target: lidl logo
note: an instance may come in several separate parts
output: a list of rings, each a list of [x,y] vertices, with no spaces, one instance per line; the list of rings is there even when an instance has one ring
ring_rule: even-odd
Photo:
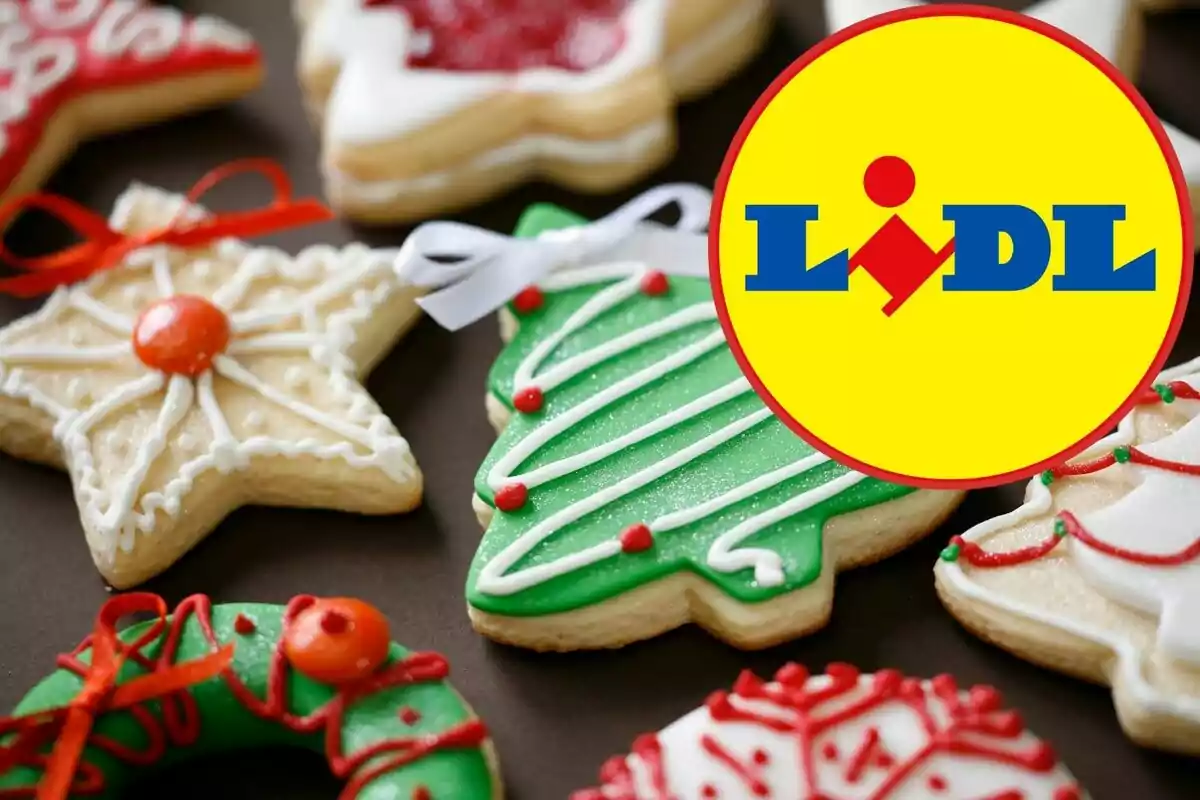
[[[1162,367],[1182,319],[1191,277],[1192,217],[1179,165],[1158,122],[1136,90],[1096,53],[1058,29],[1021,15],[981,7],[927,6],[882,15],[838,33],[804,56],[772,85],[742,127],[721,171],[711,229],[713,280],[723,325],[739,362],[768,404],[801,435],[836,459],[877,476],[924,486],[976,487],[1026,477],[1075,453],[1108,431]]]

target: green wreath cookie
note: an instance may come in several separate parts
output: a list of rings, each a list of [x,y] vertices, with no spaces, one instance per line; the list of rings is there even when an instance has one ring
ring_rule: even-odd
[[[128,594],[115,597],[99,612],[94,633],[71,653],[58,658],[59,669],[30,691],[9,718],[0,718],[0,798],[117,798],[139,770],[178,763],[198,754],[275,745],[300,746],[325,753],[334,775],[346,781],[342,800],[488,800],[502,797],[493,750],[485,727],[445,681],[449,664],[437,653],[412,652],[391,641],[386,620],[376,608],[357,600],[296,597],[285,607],[260,604],[212,604],[200,594],[184,600],[168,619],[166,602],[152,594]],[[116,632],[117,621],[131,613],[157,613],[157,620]]]
[[[488,414],[502,433],[475,478],[476,508],[487,531],[469,572],[467,595],[474,626],[494,639],[546,651],[619,646],[694,621],[741,648],[763,647],[814,630],[829,618],[835,572],[887,556],[933,529],[957,505],[962,493],[919,491],[873,479],[833,462],[794,435],[766,408],[740,370],[725,341],[707,279],[707,250],[703,235],[643,227],[626,235],[616,249],[557,260],[552,248],[618,239],[612,219],[624,220],[632,206],[659,207],[639,199],[594,226],[546,238],[547,232],[586,224],[579,217],[545,205],[526,215],[517,236],[542,239],[500,246],[497,235],[474,235],[492,255],[466,260],[467,267],[494,270],[487,281],[469,278],[435,298],[427,311],[469,296],[476,284],[488,290],[522,267],[555,261],[533,285],[517,293],[501,316],[508,343],[489,375]],[[427,231],[430,250],[451,243],[459,228]]]

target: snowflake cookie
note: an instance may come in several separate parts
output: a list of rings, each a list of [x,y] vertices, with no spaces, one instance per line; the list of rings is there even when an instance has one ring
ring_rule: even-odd
[[[1199,359],[1167,371],[1114,433],[1074,460],[1031,481],[1024,504],[1015,511],[983,523],[952,541],[935,571],[939,592],[950,611],[976,633],[1034,662],[1113,687],[1118,716],[1127,733],[1139,743],[1200,755],[1200,627],[1195,616],[1200,608],[1200,516],[1190,501],[1200,499],[1200,364]]]
[[[1143,8],[1160,9],[1184,4],[1191,0],[1038,0],[1024,9],[1024,13],[1055,26],[1081,40],[1132,78],[1137,76],[1143,42]],[[826,19],[830,30],[836,31],[880,13],[922,5],[924,0],[825,0]],[[1180,162],[1188,187],[1196,223],[1200,226],[1200,140],[1165,121],[1160,120]]]
[[[666,230],[657,234],[652,251],[626,245],[620,259],[559,266],[549,276],[517,294],[507,308],[509,341],[490,374],[489,415],[502,433],[476,476],[476,508],[487,529],[469,574],[467,595],[474,627],[493,639],[544,650],[616,647],[693,621],[739,647],[760,648],[823,626],[830,613],[835,572],[887,556],[924,535],[954,509],[962,493],[916,491],[872,479],[834,463],[796,437],[760,401],[726,346],[707,279],[682,276],[678,261],[700,262],[689,274],[708,275],[705,236]],[[582,219],[544,206],[528,215],[519,233],[530,236],[582,224]]]
[[[132,250],[122,263],[69,288],[59,288],[37,312],[0,329],[0,449],[69,470],[86,537],[101,574],[119,589],[142,582],[170,566],[235,508],[246,503],[324,507],[364,513],[391,513],[409,510],[420,502],[422,479],[407,444],[358,381],[417,317],[413,290],[395,277],[389,254],[358,246],[309,248],[294,258],[280,251],[223,238],[214,245],[187,249],[157,245]],[[136,185],[119,198],[110,225],[127,236],[162,229],[183,213],[194,221],[205,213],[178,196]]]
[[[841,800],[938,800],[942,798],[1005,800],[1084,800],[1087,796],[1058,760],[1052,748],[1024,729],[1020,715],[1004,708],[1000,692],[987,685],[963,690],[949,674],[922,681],[889,669],[865,676],[849,665],[831,664],[825,675],[812,676],[794,663],[781,669],[770,684],[744,672],[731,692],[717,691],[700,707],[660,731],[636,739],[630,755],[612,758],[601,770],[602,788],[576,792],[571,800],[753,800],[757,798],[837,798]]]
[[[173,8],[147,5],[135,0],[0,0],[0,98],[0,200],[36,189],[81,139],[157,121],[232,100],[259,85],[263,70],[260,52],[247,34],[212,16],[190,18]]]
[[[394,221],[422,217],[474,203],[535,175],[581,190],[601,193],[632,183],[670,158],[675,146],[674,107],[677,100],[699,94],[727,78],[757,51],[764,39],[770,16],[767,0],[297,0],[297,11],[305,30],[299,77],[316,116],[324,117],[324,174],[330,201],[350,216],[370,221]]]

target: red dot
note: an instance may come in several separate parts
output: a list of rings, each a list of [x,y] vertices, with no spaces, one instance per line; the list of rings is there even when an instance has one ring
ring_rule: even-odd
[[[513,306],[516,311],[521,314],[528,314],[542,307],[544,303],[544,294],[537,286],[531,286],[525,288],[514,297],[513,302]]]
[[[945,778],[937,774],[933,774],[928,779],[928,785],[931,790],[935,792],[941,792],[945,790],[947,786]]]
[[[399,717],[405,724],[410,726],[416,724],[421,718],[421,714],[415,709],[410,706],[405,706],[399,710],[398,715]]]
[[[1000,709],[1003,703],[1003,699],[1001,694],[996,688],[985,685],[979,685],[972,688],[969,693],[969,698],[973,707],[980,712],[992,712]]]
[[[770,760],[769,755],[765,750],[759,749],[754,751],[752,757],[756,765],[764,765],[768,764]]]
[[[635,553],[644,551],[652,547],[654,542],[653,535],[649,527],[641,522],[630,526],[620,533],[619,539],[622,551],[626,553]]]
[[[283,650],[290,664],[299,672],[320,683],[337,686],[352,684],[367,678],[388,660],[390,645],[389,626],[381,611],[369,604],[352,598],[325,598],[311,603],[288,622],[283,635]]]
[[[710,784],[705,784],[701,790],[703,798],[716,798],[718,794],[716,788]]]
[[[839,752],[835,743],[831,742],[826,742],[822,748],[822,754],[826,760],[833,761],[838,758]]]
[[[915,175],[910,165],[902,158],[895,156],[884,156],[878,158],[869,165],[864,175],[863,185],[867,195],[877,205],[888,208],[892,208],[902,205],[912,196],[915,188]]]
[[[230,336],[229,322],[225,313],[204,298],[188,295],[176,295],[156,302],[146,308],[137,319],[133,331],[133,344],[136,355],[147,367],[167,373],[194,377],[208,370],[214,357],[223,352],[228,344]]]
[[[502,486],[495,494],[495,505],[500,511],[510,512],[518,510],[525,505],[528,497],[527,487],[519,482]]]
[[[411,796],[412,800],[432,800],[432,795],[427,786],[419,785],[413,789]]]
[[[335,610],[329,610],[322,615],[320,619],[320,626],[324,632],[333,635],[338,635],[347,631],[350,626],[350,620],[345,614]]]
[[[523,413],[530,414],[540,411],[543,405],[544,399],[542,391],[536,387],[528,387],[517,392],[512,399],[513,406],[519,411]]]
[[[1052,746],[1044,742],[1039,742],[1031,754],[1028,760],[1028,764],[1030,768],[1038,771],[1046,771],[1052,769],[1057,762],[1057,755]]]
[[[1075,785],[1068,785],[1056,789],[1052,796],[1052,800],[1079,800],[1082,796],[1079,787]]]
[[[641,279],[640,288],[644,294],[652,296],[657,296],[665,294],[669,289],[669,282],[667,276],[663,273],[659,271],[650,271]]]
[[[239,612],[234,621],[234,629],[237,634],[243,636],[247,636],[255,633],[257,629],[255,624],[250,618]]]

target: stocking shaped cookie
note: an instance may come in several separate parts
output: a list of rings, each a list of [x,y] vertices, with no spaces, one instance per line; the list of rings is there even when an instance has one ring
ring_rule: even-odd
[[[1200,361],[1167,371],[1115,433],[1069,463],[1032,481],[1021,509],[978,526],[951,543],[936,570],[938,588],[949,609],[969,628],[1028,659],[1112,686],[1122,726],[1138,742],[1200,754],[1200,628],[1195,617],[1200,606],[1200,516],[1194,507],[1200,492]]]
[[[4,101],[0,114],[0,200],[29,191],[39,185],[82,139],[169,118],[239,97],[259,84],[262,73],[262,58],[249,36],[221,20],[206,16],[191,19],[175,9],[131,0],[5,0],[0,3],[0,86]]]
[[[832,462],[791,433],[759,400],[726,346],[708,284],[706,236],[676,231],[637,229],[615,247],[570,255],[572,238],[581,246],[613,241],[614,217],[582,230],[559,230],[583,221],[556,209],[538,208],[525,217],[519,234],[544,238],[514,245],[510,265],[493,258],[494,281],[540,263],[546,275],[517,294],[507,310],[509,340],[492,371],[488,387],[489,415],[502,434],[476,476],[476,508],[487,529],[469,574],[467,596],[474,626],[494,639],[538,649],[574,649],[619,646],[694,621],[737,646],[763,647],[820,627],[829,615],[836,571],[884,557],[925,534],[954,508],[960,493],[915,491],[877,481]],[[469,293],[469,280],[446,291]],[[440,294],[426,307],[437,317]]]
[[[100,258],[117,258],[110,268],[72,287],[58,289],[39,311],[0,330],[0,447],[13,454],[65,467],[71,475],[87,540],[101,574],[117,588],[138,584],[168,567],[236,507],[245,503],[326,507],[365,513],[393,513],[414,508],[421,496],[421,477],[405,441],[358,382],[417,315],[411,292],[394,275],[388,254],[353,245],[341,250],[315,246],[293,257],[277,250],[204,235],[203,222],[228,223],[161,191],[137,185],[119,198]],[[239,224],[250,218],[240,212],[229,219]]]
[[[1081,800],[1086,797],[1049,747],[1023,728],[1019,714],[1004,709],[999,691],[984,685],[962,690],[949,674],[923,682],[890,670],[863,676],[851,665],[831,665],[826,675],[811,676],[797,664],[783,667],[769,684],[744,672],[731,692],[715,691],[703,705],[662,730],[636,739],[631,755],[614,758],[601,769],[602,788],[576,792],[571,800],[678,800],[781,798],[837,798],[841,800],[934,800],[941,798],[1004,800]]]
[[[296,4],[305,31],[299,75],[311,108],[324,119],[324,169],[330,201],[353,217],[376,221],[411,219],[473,203],[534,175],[547,177],[581,191],[607,191],[630,183],[663,163],[674,151],[673,108],[677,99],[701,93],[738,69],[761,45],[769,15],[763,0],[302,0]]]
[[[1144,8],[1159,8],[1182,4],[1168,0],[1047,0],[1038,0],[1029,4],[1023,12],[1051,24],[1083,41],[1131,77],[1136,77],[1142,50],[1143,29],[1142,16]],[[925,0],[825,0],[826,20],[831,31],[836,31],[875,15],[899,9],[923,5]],[[1200,139],[1162,120],[1163,128],[1175,150],[1188,185],[1197,224],[1200,224]]]

